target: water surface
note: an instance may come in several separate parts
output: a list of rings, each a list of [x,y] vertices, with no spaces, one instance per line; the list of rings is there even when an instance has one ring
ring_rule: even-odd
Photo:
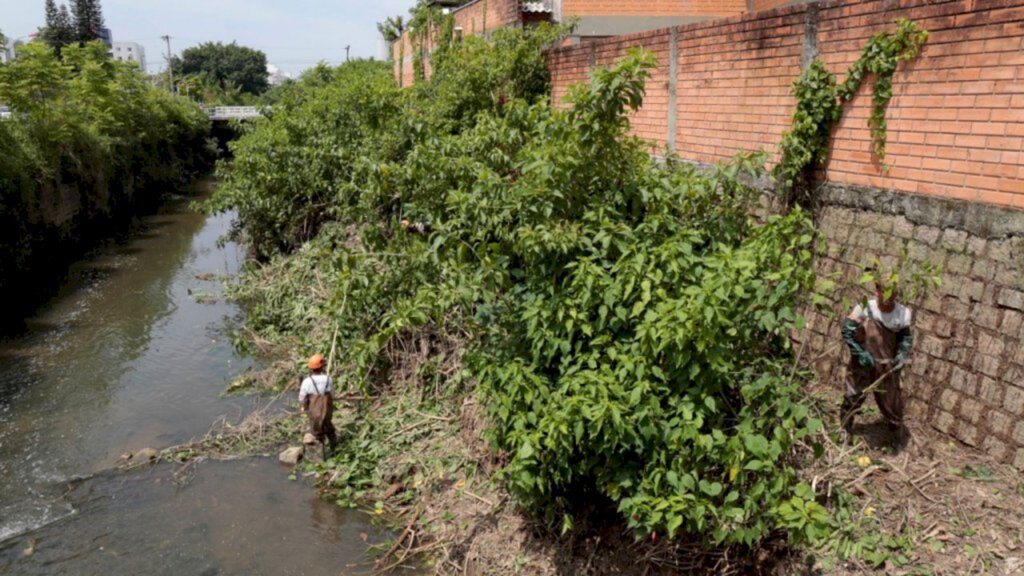
[[[211,473],[214,481],[200,474],[196,489],[170,493],[156,489],[136,475],[120,484],[114,479],[86,485],[86,493],[102,494],[100,499],[65,498],[69,483],[115,467],[122,455],[147,447],[160,448],[183,443],[206,433],[217,420],[236,422],[252,411],[260,400],[245,397],[221,398],[225,386],[252,363],[236,354],[228,338],[232,327],[242,320],[239,308],[221,297],[222,282],[239,271],[245,256],[235,244],[219,242],[230,227],[230,215],[207,217],[189,209],[190,198],[176,198],[165,205],[157,215],[143,219],[132,233],[99,249],[73,266],[61,292],[27,319],[25,333],[0,341],[0,541],[32,539],[32,530],[57,530],[67,541],[62,551],[40,556],[63,566],[56,573],[139,574],[127,559],[124,570],[112,572],[92,567],[107,566],[111,548],[102,543],[110,537],[89,529],[93,521],[117,535],[119,517],[134,528],[129,539],[142,553],[162,555],[171,568],[182,561],[178,574],[201,574],[199,559],[209,557],[211,567],[240,565],[224,554],[250,558],[275,548],[280,537],[260,531],[271,519],[317,525],[305,500],[290,519],[264,514],[264,503],[274,510],[271,493],[261,500],[232,500],[245,494],[257,494],[289,474],[272,463],[240,473],[232,465]],[[217,531],[210,515],[224,514],[224,523],[252,528],[247,534]],[[226,549],[214,554],[205,540],[182,537],[189,530],[220,540]],[[186,506],[189,498],[206,499],[203,506]],[[147,516],[149,510],[160,508],[160,516]],[[79,561],[86,570],[71,569]]]

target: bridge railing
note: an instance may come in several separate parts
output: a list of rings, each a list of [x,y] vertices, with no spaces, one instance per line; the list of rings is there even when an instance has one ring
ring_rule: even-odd
[[[208,116],[213,120],[249,119],[261,117],[262,113],[260,108],[252,106],[221,106],[206,109]]]

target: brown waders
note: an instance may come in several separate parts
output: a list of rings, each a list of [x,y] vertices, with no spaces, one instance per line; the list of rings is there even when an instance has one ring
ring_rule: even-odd
[[[337,433],[332,421],[333,413],[333,398],[331,392],[323,394],[310,395],[309,416],[312,434],[322,445],[326,439],[332,449],[337,442]]]
[[[877,406],[890,430],[897,435],[896,440],[898,447],[906,441],[906,430],[903,423],[904,411],[904,403],[900,386],[900,371],[893,371],[899,343],[896,333],[888,329],[879,321],[868,318],[855,330],[854,339],[876,360],[873,367],[863,366],[856,354],[852,355],[847,371],[845,396],[841,408],[841,420],[843,427],[848,433],[852,432],[855,418],[864,401],[866,392],[870,388],[875,398]]]

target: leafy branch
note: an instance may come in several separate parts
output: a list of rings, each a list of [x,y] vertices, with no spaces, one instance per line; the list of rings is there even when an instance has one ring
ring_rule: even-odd
[[[872,110],[868,120],[874,152],[883,162],[886,155],[887,125],[886,112],[893,93],[893,77],[900,62],[916,59],[929,34],[909,20],[900,19],[895,32],[883,31],[872,37],[863,49],[860,57],[847,71],[846,79],[840,84],[822,61],[815,59],[794,84],[793,93],[797,100],[797,108],[793,116],[791,129],[785,133],[779,146],[781,158],[773,173],[789,205],[807,205],[812,199],[809,195],[815,172],[827,160],[833,127],[842,119],[845,104],[853,99],[865,80],[873,75],[875,80],[872,90]]]

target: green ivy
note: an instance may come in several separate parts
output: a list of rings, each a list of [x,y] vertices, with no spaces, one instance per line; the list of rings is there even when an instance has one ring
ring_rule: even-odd
[[[886,111],[893,94],[893,78],[899,62],[916,59],[929,34],[910,21],[901,18],[895,32],[883,31],[872,37],[862,51],[861,56],[850,68],[843,83],[837,84],[836,78],[820,60],[815,59],[794,84],[793,93],[797,100],[797,108],[793,116],[790,130],[785,133],[779,146],[781,158],[773,173],[788,204],[807,204],[811,199],[809,195],[814,173],[827,159],[833,129],[842,117],[845,103],[851,101],[869,75],[875,79],[872,91],[872,110],[868,122],[873,144],[873,151],[883,162],[886,155],[887,126]]]

